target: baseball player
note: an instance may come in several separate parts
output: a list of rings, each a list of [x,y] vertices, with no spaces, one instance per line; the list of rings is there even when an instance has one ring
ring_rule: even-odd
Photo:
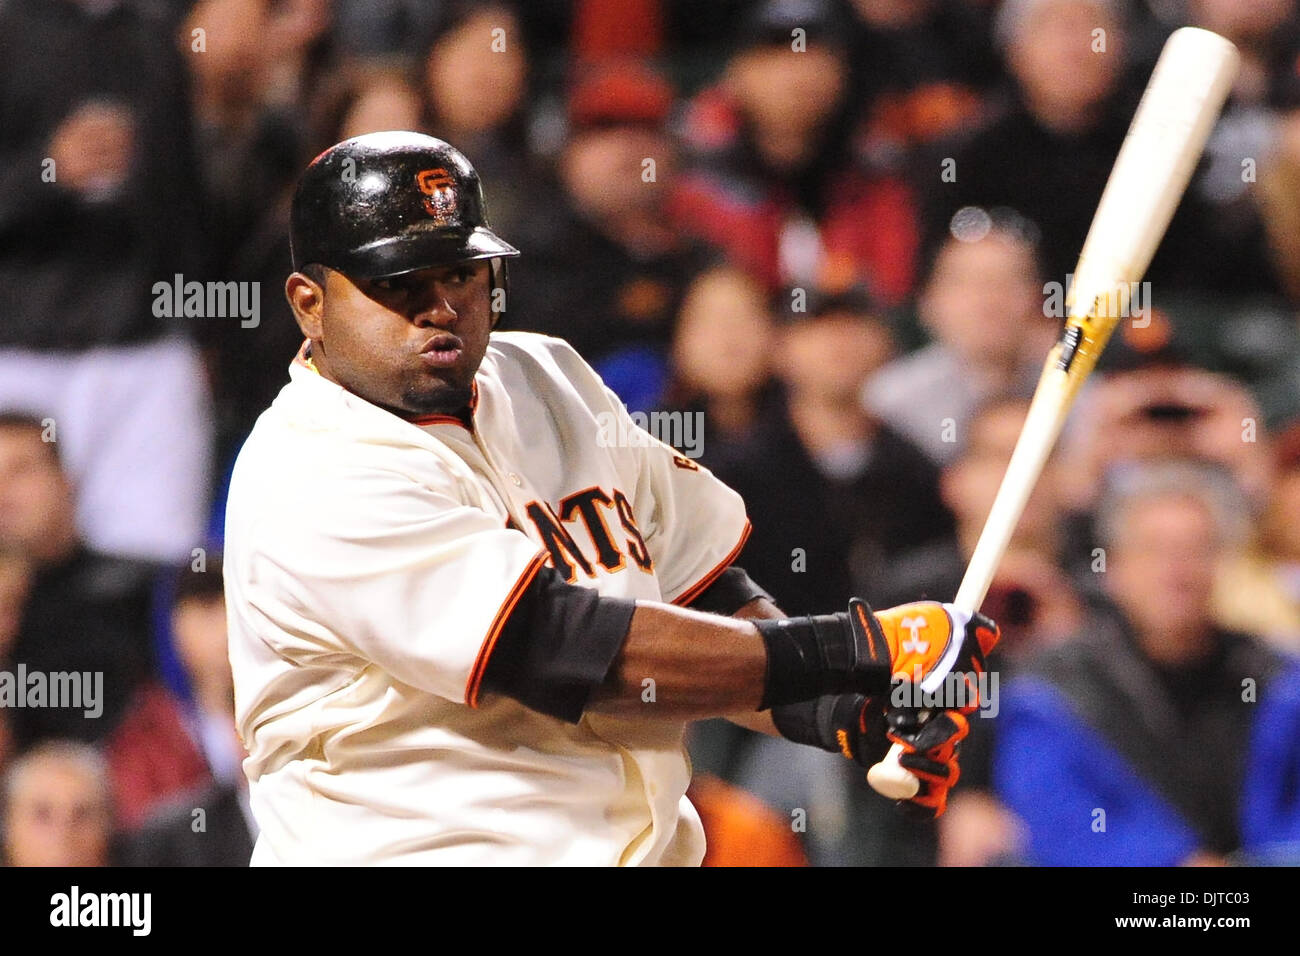
[[[923,785],[913,804],[921,813],[938,814],[957,775],[955,750],[968,727],[963,712],[941,711],[927,723],[886,707],[893,674],[928,677],[978,671],[999,633],[991,622],[930,601],[874,614],[860,600],[838,613],[788,620],[734,562],[750,529],[741,499],[708,472],[632,425],[622,404],[564,341],[534,334],[492,332],[506,302],[506,260],[519,252],[490,230],[477,174],[463,155],[439,139],[389,131],[349,139],[318,156],[298,183],[291,210],[292,273],[285,291],[306,341],[290,369],[291,381],[257,422],[234,467],[227,512],[226,583],[237,715],[259,835],[253,863],[698,865],[705,847],[699,819],[684,794],[691,775],[682,736],[688,720],[721,716],[873,764],[897,738]]]

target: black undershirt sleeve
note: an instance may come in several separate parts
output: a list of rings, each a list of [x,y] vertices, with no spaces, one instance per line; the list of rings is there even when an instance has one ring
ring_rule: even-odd
[[[488,661],[483,676],[483,689],[506,695],[532,709],[571,723],[578,723],[594,690],[605,680],[626,639],[635,605],[634,600],[602,596],[593,589],[566,583],[553,568],[543,566],[508,616]]]
[[[775,604],[775,599],[753,581],[743,569],[733,565],[723,570],[715,580],[689,605],[692,609],[726,616],[730,616],[747,604],[758,598],[765,598]]]

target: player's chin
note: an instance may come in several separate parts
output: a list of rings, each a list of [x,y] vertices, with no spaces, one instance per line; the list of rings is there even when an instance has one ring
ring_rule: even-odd
[[[470,404],[473,395],[471,382],[463,382],[447,377],[434,381],[426,380],[408,387],[403,396],[403,407],[407,410],[421,415],[438,414],[456,414]]]

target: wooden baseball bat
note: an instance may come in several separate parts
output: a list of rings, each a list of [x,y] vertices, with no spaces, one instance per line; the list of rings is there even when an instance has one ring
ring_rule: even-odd
[[[1239,58],[1233,43],[1209,31],[1191,27],[1175,30],[1164,46],[1113,167],[1084,244],[1067,301],[1068,315],[1062,337],[1050,352],[1014,452],[953,604],[968,613],[979,609],[1023,511],[1078,392],[1121,317],[1127,315],[1131,291],[1144,274],[1182,196],[1235,77]],[[897,763],[903,749],[895,743],[886,758],[868,771],[868,780],[878,792],[891,799],[908,799],[918,792],[920,782]]]

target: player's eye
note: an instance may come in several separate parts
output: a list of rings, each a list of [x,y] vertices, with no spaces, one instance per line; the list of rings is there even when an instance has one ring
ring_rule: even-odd
[[[372,280],[372,286],[381,291],[388,293],[401,293],[407,291],[409,287],[409,283],[406,278],[400,276]]]

